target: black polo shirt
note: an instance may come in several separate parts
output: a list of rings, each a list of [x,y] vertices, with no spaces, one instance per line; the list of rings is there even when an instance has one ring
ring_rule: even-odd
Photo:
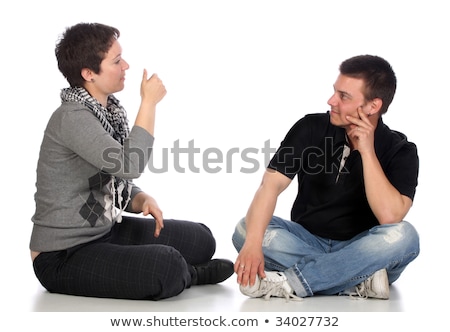
[[[290,129],[268,166],[292,179],[297,175],[298,179],[298,193],[291,211],[291,219],[302,225],[312,233],[322,237],[339,240],[349,239],[361,232],[379,224],[369,206],[365,193],[361,155],[357,150],[352,151],[346,160],[344,167],[339,171],[344,144],[346,144],[345,129],[331,125],[328,112],[307,115],[301,119]],[[379,122],[375,131],[375,151],[381,165],[389,181],[400,193],[414,199],[417,183],[419,163],[416,145],[408,141],[404,134],[390,129],[380,118]]]

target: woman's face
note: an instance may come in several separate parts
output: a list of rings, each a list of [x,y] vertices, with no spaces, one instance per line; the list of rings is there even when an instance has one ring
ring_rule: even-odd
[[[88,89],[91,95],[100,101],[105,100],[110,95],[124,89],[125,73],[129,66],[127,62],[121,57],[122,49],[118,41],[115,40],[100,65],[100,70],[98,74],[92,74],[92,79],[89,85]]]

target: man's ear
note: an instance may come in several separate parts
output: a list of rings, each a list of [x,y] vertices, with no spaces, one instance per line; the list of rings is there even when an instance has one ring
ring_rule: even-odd
[[[378,113],[381,109],[382,105],[382,101],[381,98],[376,98],[369,102],[370,109],[369,114],[370,115],[372,115]]]

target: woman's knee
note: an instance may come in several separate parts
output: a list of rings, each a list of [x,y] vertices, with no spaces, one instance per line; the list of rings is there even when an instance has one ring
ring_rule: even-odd
[[[202,223],[194,223],[195,227],[197,227],[196,231],[194,231],[193,235],[197,244],[201,244],[201,249],[197,253],[197,259],[202,262],[210,259],[214,254],[216,250],[216,240],[210,228]]]

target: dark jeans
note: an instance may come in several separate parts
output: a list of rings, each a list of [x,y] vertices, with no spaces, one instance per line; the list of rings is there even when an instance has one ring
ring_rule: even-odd
[[[129,299],[142,299],[157,300],[174,296],[179,294],[185,289],[191,287],[191,278],[194,271],[192,266],[209,261],[215,252],[216,245],[215,240],[209,228],[202,224],[187,221],[175,220],[165,220],[164,228],[158,238],[154,238],[155,221],[150,219],[123,216],[122,222],[114,225],[110,233],[102,238],[70,249],[53,252],[45,252],[38,255],[33,262],[35,273],[42,285],[50,292],[84,296]]]

